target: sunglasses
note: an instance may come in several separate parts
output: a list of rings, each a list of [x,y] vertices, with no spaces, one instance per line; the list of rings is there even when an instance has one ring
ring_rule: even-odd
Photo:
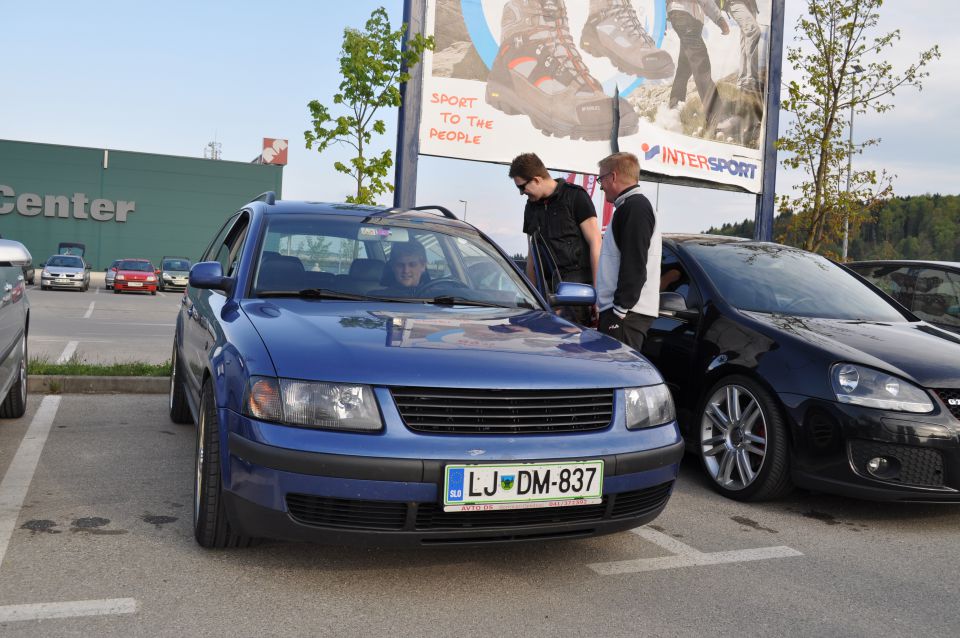
[[[534,180],[530,179],[520,184],[515,184],[518,189],[522,195],[524,193],[525,189],[530,182]]]

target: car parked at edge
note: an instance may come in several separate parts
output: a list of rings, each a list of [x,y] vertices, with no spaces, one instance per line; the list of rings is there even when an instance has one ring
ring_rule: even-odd
[[[170,289],[185,289],[188,284],[188,279],[191,263],[189,259],[182,257],[172,257],[164,256],[161,260],[160,267],[158,270],[158,278],[159,290],[164,291]]]
[[[538,294],[505,254],[484,235],[443,209],[444,216],[414,210],[278,201],[268,192],[230,218],[193,268],[175,327],[169,412],[176,423],[198,422],[193,513],[195,538],[204,547],[240,546],[260,537],[355,543],[430,545],[519,541],[582,537],[629,529],[656,518],[670,497],[683,449],[670,397],[659,373],[639,354],[607,336],[574,325],[553,314],[550,304],[593,305],[596,295],[590,286],[565,283],[548,302]],[[483,275],[490,288],[479,286],[466,265],[494,264],[504,276]],[[395,276],[395,268],[417,270],[417,277]],[[418,280],[405,289],[397,280]],[[410,255],[422,248],[425,260]]]
[[[105,269],[105,275],[104,280],[106,290],[112,290],[119,263],[123,260],[118,259],[113,261],[112,261],[109,267]]]
[[[113,290],[116,295],[122,292],[148,292],[152,295],[156,295],[157,289],[157,278],[154,267],[149,260],[141,259],[124,259],[119,262],[113,281]]]
[[[660,317],[654,322],[642,351],[660,370],[674,394],[680,425],[690,450],[700,458],[712,485],[723,495],[740,500],[775,498],[795,486],[877,500],[960,502],[960,338],[920,320],[849,271],[820,256],[782,245],[699,235],[665,236],[662,263]]]
[[[911,311],[920,318],[946,330],[960,334],[960,262],[905,260],[872,260],[845,264]]]
[[[0,284],[2,288],[0,302],[0,418],[19,418],[25,413],[27,393],[27,338],[30,316],[30,307],[25,291],[23,268],[30,265],[32,261],[30,253],[21,243],[11,240],[0,239]]]
[[[41,264],[42,268],[41,275],[41,290],[54,289],[78,289],[82,291],[88,290],[90,282],[90,267],[81,256],[65,254],[60,254],[49,257],[47,261]]]

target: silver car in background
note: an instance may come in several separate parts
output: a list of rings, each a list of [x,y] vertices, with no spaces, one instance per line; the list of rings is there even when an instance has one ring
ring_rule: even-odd
[[[43,265],[40,285],[42,291],[53,288],[78,289],[85,291],[89,288],[90,276],[90,268],[81,257],[74,255],[52,255]]]
[[[188,280],[191,263],[189,259],[182,257],[174,257],[164,256],[161,260],[158,276],[159,290],[163,291],[170,289],[185,289],[188,284]]]
[[[113,287],[117,271],[118,266],[122,260],[117,259],[113,261],[109,267],[105,271],[105,288],[110,291]]]
[[[24,267],[31,264],[32,259],[28,250],[20,242],[0,239],[0,324],[0,418],[19,418],[25,413],[27,390],[27,332],[29,320],[29,305],[25,292]]]

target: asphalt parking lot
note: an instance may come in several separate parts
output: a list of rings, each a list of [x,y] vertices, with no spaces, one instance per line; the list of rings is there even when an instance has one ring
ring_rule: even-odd
[[[206,551],[195,545],[191,533],[194,427],[173,425],[166,416],[166,397],[154,395],[32,395],[26,416],[0,425],[0,631],[4,636],[367,635],[683,636],[722,635],[956,635],[960,561],[955,550],[960,510],[954,507],[879,505],[803,492],[773,504],[744,505],[714,496],[688,460],[672,500],[659,520],[639,530],[594,539],[520,545],[394,551],[273,542],[246,550]]]

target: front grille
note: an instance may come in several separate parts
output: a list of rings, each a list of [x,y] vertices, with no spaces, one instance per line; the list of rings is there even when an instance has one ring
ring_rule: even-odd
[[[387,530],[402,530],[405,524],[407,503],[328,498],[291,493],[286,496],[287,506],[290,516],[298,522],[306,525],[352,529]]]
[[[944,486],[943,457],[938,450],[914,446],[892,444],[863,440],[851,440],[849,446],[851,460],[859,473],[865,476],[902,484],[929,487],[940,487]],[[868,461],[877,457],[894,458],[899,464],[899,470],[888,475],[873,476],[866,468]]]
[[[444,512],[441,505],[434,503],[406,503],[328,498],[301,494],[288,494],[286,500],[290,516],[297,522],[311,526],[361,530],[399,530],[433,531],[531,527],[543,525],[590,522],[643,516],[662,508],[669,498],[673,485],[672,481],[654,487],[605,496],[601,504],[555,508],[538,508],[518,510],[497,510],[485,512]],[[416,508],[413,525],[406,522],[409,508]]]
[[[614,390],[495,390],[416,388],[393,388],[391,391],[400,414],[409,429],[425,432],[488,434],[518,434],[587,431],[607,428],[612,419]]]
[[[937,390],[934,390],[948,408],[953,416],[958,419],[960,419],[960,390],[954,389],[941,389]],[[951,405],[951,400],[955,402]]]

